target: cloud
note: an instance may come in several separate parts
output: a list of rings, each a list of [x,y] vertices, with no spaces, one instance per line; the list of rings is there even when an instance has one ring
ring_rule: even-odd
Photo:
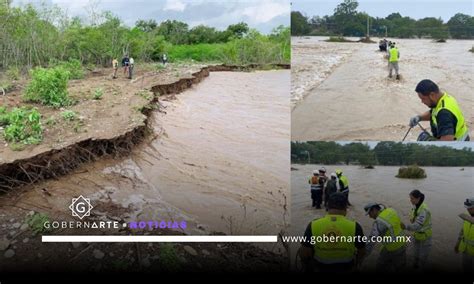
[[[186,8],[187,4],[184,3],[179,0],[167,0],[163,9],[165,11],[174,11],[183,12]]]
[[[280,3],[266,0],[268,1],[264,1],[258,2],[256,6],[246,7],[242,12],[242,14],[252,20],[256,24],[268,22],[274,18],[284,14],[289,15],[290,7],[288,3],[280,2]]]

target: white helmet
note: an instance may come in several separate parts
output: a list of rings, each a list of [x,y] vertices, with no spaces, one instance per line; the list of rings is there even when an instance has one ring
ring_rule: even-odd
[[[319,174],[318,170],[314,170],[313,172],[313,176],[315,174]]]
[[[332,172],[334,173],[331,173],[331,177],[337,178],[337,177],[336,173]]]

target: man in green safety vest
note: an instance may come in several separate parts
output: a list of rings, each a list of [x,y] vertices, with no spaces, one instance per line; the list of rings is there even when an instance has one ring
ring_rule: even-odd
[[[349,202],[349,182],[347,178],[343,173],[341,169],[337,169],[335,172],[337,176],[339,181],[339,186],[341,194],[342,192],[346,197],[348,206],[349,206],[353,205]]]
[[[392,72],[394,68],[396,75],[396,79],[398,80],[400,79],[399,72],[399,67],[398,63],[400,56],[400,55],[399,51],[397,47],[395,47],[395,42],[392,42],[390,46],[390,48],[388,52],[389,54],[389,78],[392,78]]]
[[[468,128],[466,122],[459,106],[455,98],[445,93],[440,92],[439,88],[433,81],[426,79],[419,82],[415,90],[421,100],[421,102],[430,108],[430,110],[422,114],[414,116],[410,119],[409,126],[414,127],[421,121],[430,121],[432,136],[425,132],[425,134],[419,136],[419,141],[468,141],[470,140]]]
[[[329,197],[328,204],[329,211],[326,216],[312,221],[308,225],[304,235],[306,240],[301,243],[300,256],[302,262],[306,264],[306,270],[310,271],[331,272],[349,272],[354,270],[361,261],[364,256],[365,243],[363,239],[364,235],[362,228],[360,224],[345,217],[347,213],[347,202],[345,196],[340,193],[334,193]]]
[[[386,272],[396,272],[404,269],[406,265],[406,243],[403,235],[401,221],[396,211],[392,208],[388,208],[381,204],[371,202],[364,207],[366,214],[376,221],[373,224],[372,231],[367,243],[366,248],[367,257],[372,251],[378,241],[382,241],[382,248],[376,264],[376,270]]]
[[[463,217],[464,213],[459,216],[464,220],[462,229],[460,233],[458,241],[455,247],[455,251],[458,253],[462,253],[462,263],[464,272],[469,273],[474,273],[474,198],[467,199],[464,204],[468,211],[469,215]]]

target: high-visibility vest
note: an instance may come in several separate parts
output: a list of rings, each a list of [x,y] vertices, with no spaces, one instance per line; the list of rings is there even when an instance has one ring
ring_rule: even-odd
[[[469,256],[474,256],[474,224],[471,223],[467,221],[464,221],[463,226],[463,232],[461,241],[459,247],[459,251],[462,252],[466,252]]]
[[[431,121],[432,133],[436,132],[436,139],[440,137],[437,130],[437,123],[436,118],[440,110],[445,109],[451,112],[455,117],[457,121],[455,132],[454,136],[456,140],[460,141],[464,141],[468,135],[468,129],[464,119],[464,117],[455,99],[451,96],[446,93],[445,92],[438,102],[435,108],[432,109],[431,117]]]
[[[397,240],[397,237],[402,236],[401,222],[399,217],[395,210],[391,208],[387,208],[382,210],[379,214],[377,218],[378,221],[386,225],[388,228],[387,233],[386,231],[385,236],[391,236],[393,241],[384,242],[383,247],[388,251],[395,251],[405,246],[405,242],[401,240]]]
[[[317,190],[315,191],[322,190],[321,185],[319,183],[319,178],[316,176],[312,176],[309,181],[310,185],[310,188],[312,191]]]
[[[346,193],[344,192],[348,192],[349,186],[349,182],[346,176],[342,175],[339,178],[339,179],[342,183],[343,184],[343,188],[341,188],[341,192]]]
[[[352,221],[341,215],[337,215],[327,214],[325,217],[312,221],[311,226],[312,236],[316,238],[326,236],[330,238],[338,236],[347,238],[344,240],[340,240],[337,242],[324,241],[320,242],[315,242],[314,247],[314,259],[321,263],[327,264],[342,263],[348,263],[354,260],[356,252],[355,242],[346,241],[350,238],[354,240],[356,228],[356,222]]]
[[[395,47],[389,50],[390,55],[389,62],[398,62],[398,49]]]
[[[428,207],[426,203],[422,203],[418,209],[418,213],[425,211],[426,213],[426,218],[421,228],[414,233],[414,236],[415,240],[423,241],[427,239],[432,236],[431,214]],[[410,214],[410,219],[414,220],[416,218],[415,213],[415,208],[413,208]]]

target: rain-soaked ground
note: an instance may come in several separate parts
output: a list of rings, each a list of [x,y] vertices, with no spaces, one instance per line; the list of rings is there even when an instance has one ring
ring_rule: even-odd
[[[423,167],[427,175],[426,179],[400,179],[395,177],[398,172],[398,167],[382,166],[377,166],[373,169],[367,169],[357,166],[325,166],[328,172],[333,172],[340,167],[348,178],[350,191],[349,200],[353,206],[349,207],[347,217],[361,224],[365,235],[369,235],[374,220],[365,215],[364,205],[372,201],[383,204],[396,210],[405,224],[409,223],[409,213],[412,207],[409,198],[409,193],[414,189],[418,189],[425,194],[425,201],[432,212],[433,238],[433,245],[429,259],[433,268],[443,271],[459,271],[461,267],[461,255],[454,253],[454,248],[463,222],[457,215],[466,212],[462,202],[473,195],[472,185],[474,181],[474,167]],[[314,219],[322,217],[325,213],[324,209],[317,210],[311,207],[311,202],[308,178],[314,169],[318,169],[322,165],[303,165],[293,164],[291,176],[292,201],[291,208],[291,234],[296,235],[302,235],[308,223]],[[362,270],[370,270],[374,268],[380,249],[380,244],[364,263]],[[408,248],[408,265],[412,265],[413,261],[412,245]],[[293,264],[295,259],[295,255],[300,244],[292,244]]]
[[[292,111],[292,140],[304,141],[319,140],[358,140],[401,141],[407,130],[410,117],[428,110],[420,101],[414,90],[417,83],[423,79],[430,79],[437,83],[440,88],[456,98],[463,112],[470,131],[470,137],[474,136],[474,99],[472,92],[474,81],[472,74],[474,67],[474,54],[468,51],[474,44],[473,40],[449,40],[445,43],[437,43],[427,39],[393,39],[400,50],[400,81],[388,78],[387,61],[384,57],[385,53],[378,51],[378,38],[373,38],[377,43],[370,44],[356,43],[332,43],[324,42],[324,37],[292,38],[292,100],[295,105]],[[413,129],[407,137],[406,141],[415,141],[421,129]],[[423,126],[429,129],[429,123],[424,121]]]

